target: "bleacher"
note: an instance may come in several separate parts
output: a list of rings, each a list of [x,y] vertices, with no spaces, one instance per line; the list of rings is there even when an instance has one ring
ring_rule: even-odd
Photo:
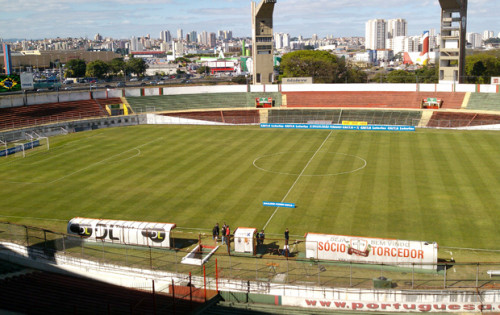
[[[0,278],[2,278],[9,275],[10,274],[18,272],[23,270],[25,268],[21,266],[16,264],[11,263],[6,261],[0,260]]]
[[[275,107],[281,106],[281,93],[204,93],[202,94],[193,94],[171,95],[156,96],[134,97],[127,97],[127,100],[135,113],[155,112],[181,110],[198,109],[231,108],[255,108],[255,97],[272,97],[275,101]]]
[[[439,98],[443,100],[443,108],[457,109],[461,107],[466,93],[425,92],[284,92],[287,100],[287,107],[359,107],[382,108],[413,108],[415,109],[420,108],[421,100],[428,97]]]
[[[481,110],[500,111],[500,94],[496,93],[471,93],[469,101],[467,105],[467,109],[472,110]]]
[[[27,314],[137,314],[172,313],[173,309],[179,314],[187,313],[201,306],[204,302],[194,298],[192,303],[187,299],[175,299],[175,306],[170,296],[156,293],[153,301],[153,294],[149,291],[134,290],[89,279],[73,277],[52,273],[38,271],[0,280],[0,311],[8,311]]]
[[[108,99],[88,100],[64,102],[25,106],[4,108],[0,108],[0,130],[11,129],[57,122],[104,116],[109,116],[102,105],[121,103],[120,98],[110,98]]]
[[[206,121],[216,122],[230,124],[250,124],[259,123],[260,121],[259,110],[218,110],[216,111],[202,111],[182,112],[178,112],[162,114],[165,116],[174,117],[197,120]]]
[[[485,125],[500,124],[500,115],[493,115],[476,113],[460,112],[445,112],[435,111],[431,117],[426,127],[434,127],[449,128],[464,127]]]
[[[283,109],[279,110],[270,110],[268,121],[270,123],[320,123],[342,124],[342,121],[355,121],[366,122],[369,124],[392,125],[406,125],[417,126],[421,118],[421,112],[404,110],[399,111],[395,110],[365,110],[343,109],[345,110],[335,109],[330,110],[324,109]]]

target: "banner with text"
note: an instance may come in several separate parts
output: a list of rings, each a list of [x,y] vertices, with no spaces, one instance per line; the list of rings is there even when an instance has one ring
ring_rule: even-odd
[[[390,239],[386,239],[322,234],[308,233],[306,237],[306,257],[316,259],[376,264],[390,264],[402,267],[412,267],[424,269],[437,269],[438,247],[436,243]]]
[[[259,128],[265,128],[288,129],[315,129],[338,130],[354,130],[377,131],[415,131],[415,126],[399,126],[377,125],[369,125],[365,126],[361,125],[354,125],[322,124],[285,124],[265,123],[261,123]]]

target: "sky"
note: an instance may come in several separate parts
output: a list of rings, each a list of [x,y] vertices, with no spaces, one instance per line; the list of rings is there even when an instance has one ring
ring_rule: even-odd
[[[182,28],[185,34],[193,30],[199,32],[203,31],[232,30],[235,37],[251,36],[250,0],[11,0],[0,0],[0,20],[4,26],[0,28],[0,38],[35,39],[64,37],[85,37],[92,38],[98,33],[105,37],[128,39],[132,36],[144,36],[150,33],[152,38],[158,38],[161,30],[169,30],[175,38],[178,28]],[[441,12],[438,0],[277,0],[274,12],[274,31],[288,33],[293,37],[300,35],[307,38],[315,34],[321,37],[332,35],[336,37],[365,36],[365,21],[380,18],[384,19],[403,18],[408,21],[408,35],[419,35],[425,30],[434,28],[438,33]],[[493,30],[496,37],[500,31],[500,0],[469,0],[467,31],[481,33],[485,30]]]

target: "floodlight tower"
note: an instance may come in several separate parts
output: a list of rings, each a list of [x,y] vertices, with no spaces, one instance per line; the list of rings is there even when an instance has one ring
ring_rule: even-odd
[[[441,37],[439,61],[439,83],[463,83],[464,76],[465,58],[466,36],[467,12],[468,0],[438,0],[442,9],[441,18]]]
[[[252,35],[253,39],[252,44],[253,70],[253,84],[269,84],[273,82],[274,65],[273,62],[273,13],[276,0],[262,0],[258,6],[252,0]]]

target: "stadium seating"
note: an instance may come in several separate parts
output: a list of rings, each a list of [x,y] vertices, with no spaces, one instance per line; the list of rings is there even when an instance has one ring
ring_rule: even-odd
[[[471,93],[471,95],[466,109],[473,110],[485,110],[500,111],[500,94],[488,93]]]
[[[369,124],[396,125],[406,125],[417,126],[421,118],[421,111],[411,111],[403,110],[399,111],[393,110],[381,110],[377,111],[373,110],[345,110],[310,109],[283,109],[281,110],[270,110],[268,119],[269,123],[323,123],[342,124],[342,121],[357,121],[366,122]]]
[[[188,313],[201,305],[203,301],[199,299],[194,299],[191,305],[188,299],[175,298],[175,307],[171,297],[163,294],[156,294],[154,302],[152,292],[134,290],[88,279],[73,277],[52,273],[38,271],[0,280],[0,310],[4,310],[22,313],[33,314],[117,314],[121,313],[128,314],[155,314],[155,305],[157,313],[167,313],[172,312],[173,308],[180,314]]]
[[[0,130],[5,129],[11,129],[37,125],[62,121],[104,116],[108,116],[103,105],[121,103],[120,98],[111,98],[109,99],[102,99],[52,103],[17,107],[4,108],[0,108]]]
[[[443,108],[457,109],[461,106],[466,93],[422,92],[330,92],[284,92],[287,100],[287,107],[360,107],[383,108],[420,108],[421,100],[428,97],[439,98],[443,100]]]
[[[494,115],[474,113],[452,112],[441,112],[437,111],[433,113],[433,114],[427,125],[429,127],[441,127],[445,128],[454,127],[463,127],[485,125],[496,124],[500,124],[500,115]]]
[[[207,121],[217,122],[231,124],[248,124],[259,123],[260,119],[258,110],[223,110],[221,111],[203,111],[183,112],[179,112],[164,114],[164,116],[175,117],[198,120]]]
[[[255,108],[255,97],[272,97],[275,101],[275,107],[281,106],[281,93],[217,93],[209,94],[205,93],[203,94],[192,94],[172,95],[137,97],[127,97],[127,100],[135,113],[170,111],[177,110],[197,109],[220,108]]]

